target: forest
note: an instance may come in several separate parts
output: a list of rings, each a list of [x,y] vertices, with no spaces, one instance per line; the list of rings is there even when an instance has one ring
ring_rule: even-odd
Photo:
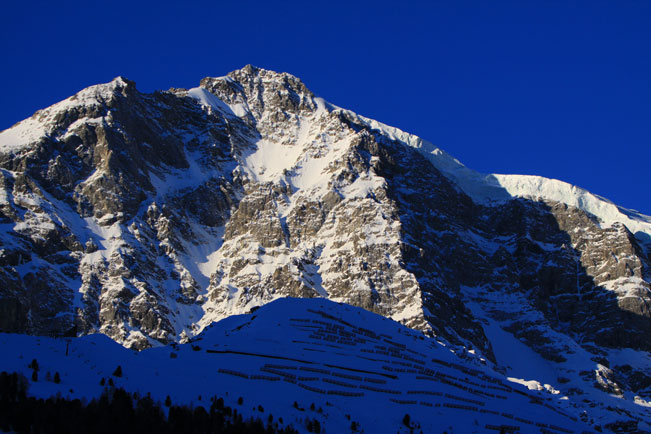
[[[225,405],[223,398],[211,397],[209,410],[201,406],[191,407],[183,405],[174,405],[168,397],[163,404],[155,401],[148,395],[141,396],[136,393],[130,393],[121,388],[107,386],[99,398],[85,402],[79,399],[68,399],[58,396],[45,399],[28,396],[29,381],[23,374],[0,372],[0,430],[4,432],[14,432],[20,434],[75,434],[154,433],[159,434],[186,433],[190,434],[211,433],[235,434],[242,433],[264,433],[293,434],[299,432],[290,426],[283,426],[282,418],[275,420],[273,415],[269,414],[264,422],[261,418],[244,420],[242,416],[237,410]],[[312,421],[306,421],[312,429]]]

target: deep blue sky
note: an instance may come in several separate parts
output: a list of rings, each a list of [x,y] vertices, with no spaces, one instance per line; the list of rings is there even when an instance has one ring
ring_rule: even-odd
[[[535,174],[559,179],[584,187],[619,204],[651,215],[651,6],[651,1],[437,1],[309,2],[199,1],[21,2],[4,2],[0,41],[3,62],[0,68],[0,129],[4,129],[40,109],[65,98],[87,86],[122,75],[136,81],[140,91],[196,86],[203,76],[218,76],[249,63],[269,69],[290,72],[303,80],[316,94],[338,105],[418,135],[442,147],[471,168],[485,172]]]

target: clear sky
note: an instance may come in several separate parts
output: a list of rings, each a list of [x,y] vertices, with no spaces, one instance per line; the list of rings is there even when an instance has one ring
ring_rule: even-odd
[[[484,172],[532,174],[560,179],[584,187],[621,205],[651,214],[651,1],[519,1],[293,1],[146,1],[20,2],[13,0],[3,3],[0,30],[1,65],[0,70],[0,130],[90,85],[108,81],[120,74],[135,81],[140,91],[196,86],[203,76],[219,76],[248,64],[291,73],[301,78],[312,91],[333,103],[420,136],[442,147],[469,167]]]

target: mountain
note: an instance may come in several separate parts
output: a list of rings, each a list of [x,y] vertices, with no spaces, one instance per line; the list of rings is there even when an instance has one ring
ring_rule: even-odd
[[[389,317],[444,344],[501,369],[507,376],[558,390],[590,414],[613,413],[632,423],[647,411],[651,397],[651,218],[622,208],[584,190],[556,180],[517,175],[484,175],[473,171],[427,141],[333,105],[316,96],[296,77],[248,66],[223,77],[201,79],[199,87],[143,94],[126,78],[91,87],[0,133],[0,329],[9,332],[50,335],[102,333],[128,348],[139,349],[187,341],[215,321],[246,312],[280,297],[323,298],[352,305]],[[593,390],[620,397],[624,410]]]
[[[586,416],[558,393],[528,389],[523,385],[510,382],[499,373],[454,354],[449,348],[397,323],[362,309],[321,299],[281,299],[268,304],[251,314],[235,315],[209,326],[187,344],[153,348],[137,352],[129,351],[102,335],[95,335],[73,340],[6,334],[0,335],[0,343],[9,350],[0,362],[0,370],[8,369],[31,378],[34,358],[38,367],[37,379],[29,381],[28,391],[33,396],[46,398],[56,393],[74,399],[89,399],[99,396],[109,378],[113,385],[142,396],[149,394],[155,402],[164,402],[169,395],[173,405],[211,406],[212,399],[219,398],[246,418],[257,417],[267,423],[270,417],[281,427],[292,425],[302,432],[316,420],[324,432],[368,432],[377,433],[414,432],[483,433],[491,430],[539,434],[543,428],[552,433],[593,432]],[[57,372],[60,382],[49,381]],[[615,403],[618,398],[606,397]]]

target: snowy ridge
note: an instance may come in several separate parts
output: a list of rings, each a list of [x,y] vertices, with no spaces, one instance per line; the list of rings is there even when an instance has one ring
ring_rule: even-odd
[[[651,236],[651,217],[616,205],[607,199],[574,185],[559,180],[530,175],[498,174],[483,174],[468,168],[455,158],[435,145],[421,138],[349,111],[343,110],[349,115],[361,120],[371,128],[381,131],[384,135],[418,149],[426,155],[433,165],[452,180],[477,203],[492,206],[496,206],[516,197],[560,202],[583,210],[597,217],[607,226],[617,223],[624,223],[632,233],[641,232]]]
[[[320,98],[313,98],[319,107],[314,119],[322,117],[329,111],[341,111],[365,123],[372,129],[378,130],[388,137],[420,150],[428,157],[434,166],[449,177],[476,202],[488,205],[497,205],[513,197],[520,197],[556,201],[580,208],[599,218],[604,224],[623,223],[634,233],[640,232],[651,235],[651,217],[618,206],[606,199],[581,188],[558,180],[529,175],[493,174],[482,174],[466,167],[461,162],[438,147],[419,137],[328,103]],[[46,109],[38,111],[30,118],[20,122],[0,133],[0,153],[15,153],[53,132],[56,114],[78,106],[93,107],[112,97],[115,90],[130,85],[123,77],[117,77],[111,82],[88,87],[71,97]],[[295,163],[304,150],[309,126],[302,128],[303,133],[299,132],[299,143],[290,149],[282,148],[280,144],[261,140],[257,151],[246,159],[246,166],[264,182],[278,176],[278,167],[286,168],[288,164]],[[228,116],[245,117],[251,109],[243,102],[228,104],[202,87],[189,89],[186,94],[203,106],[219,111]],[[99,119],[81,118],[67,128],[71,130],[78,124],[95,121]],[[276,161],[271,169],[272,175],[260,176],[269,170],[266,166],[272,160]],[[233,81],[230,76],[215,78],[227,81]]]
[[[618,206],[606,199],[581,188],[562,181],[535,176],[519,175],[505,175],[493,174],[500,184],[511,196],[557,201],[576,207],[596,216],[605,224],[622,223],[626,225],[632,233],[642,232],[651,235],[651,217]]]
[[[37,111],[33,116],[5,130],[0,132],[0,153],[15,153],[25,149],[43,137],[54,133],[57,128],[57,115],[77,107],[87,108],[100,105],[106,100],[111,98],[116,90],[130,85],[123,77],[117,77],[111,82],[88,87],[68,98],[45,109]],[[81,118],[78,123],[92,121],[92,118]],[[76,126],[72,124],[68,128],[72,129]]]

